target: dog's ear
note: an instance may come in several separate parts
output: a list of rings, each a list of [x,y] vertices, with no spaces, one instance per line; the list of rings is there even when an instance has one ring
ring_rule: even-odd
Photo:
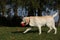
[[[35,20],[34,19],[33,17],[30,17],[30,21],[29,24],[32,25],[33,25]]]
[[[29,18],[26,18],[26,22],[29,23]]]
[[[27,18],[25,19],[26,25],[29,24],[29,18]]]

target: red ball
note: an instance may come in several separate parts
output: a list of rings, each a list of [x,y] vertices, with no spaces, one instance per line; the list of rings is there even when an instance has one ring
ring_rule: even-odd
[[[22,23],[21,26],[24,27],[25,25],[26,24]]]

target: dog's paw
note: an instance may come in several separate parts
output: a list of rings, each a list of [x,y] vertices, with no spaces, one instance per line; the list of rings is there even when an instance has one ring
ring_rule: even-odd
[[[41,33],[38,34],[41,35]]]
[[[49,33],[50,33],[50,31],[46,32]]]
[[[27,32],[22,32],[25,34]]]

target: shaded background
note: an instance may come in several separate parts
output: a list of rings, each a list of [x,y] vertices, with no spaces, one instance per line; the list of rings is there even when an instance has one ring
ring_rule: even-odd
[[[0,25],[3,26],[8,26],[12,27],[15,26],[13,27],[18,26],[20,27],[21,26],[20,23],[21,22],[23,17],[30,16],[41,16],[52,15],[56,13],[57,11],[59,14],[59,15],[58,15],[54,18],[56,23],[56,26],[60,25],[60,5],[59,1],[60,3],[60,0],[0,0]]]

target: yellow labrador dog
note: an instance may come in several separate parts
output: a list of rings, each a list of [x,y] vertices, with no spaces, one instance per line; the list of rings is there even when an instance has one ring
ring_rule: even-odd
[[[27,23],[25,25],[29,24],[30,26],[34,26],[38,27],[39,31],[39,36],[41,33],[41,28],[43,25],[47,25],[47,27],[51,28],[48,30],[48,34],[53,28],[55,30],[54,34],[58,33],[57,32],[57,27],[56,29],[55,24],[54,17],[58,15],[58,13],[56,13],[52,16],[34,16],[28,17],[24,17],[22,23],[21,21],[21,25],[23,23]],[[32,29],[33,28],[28,28],[22,33],[25,33]]]

